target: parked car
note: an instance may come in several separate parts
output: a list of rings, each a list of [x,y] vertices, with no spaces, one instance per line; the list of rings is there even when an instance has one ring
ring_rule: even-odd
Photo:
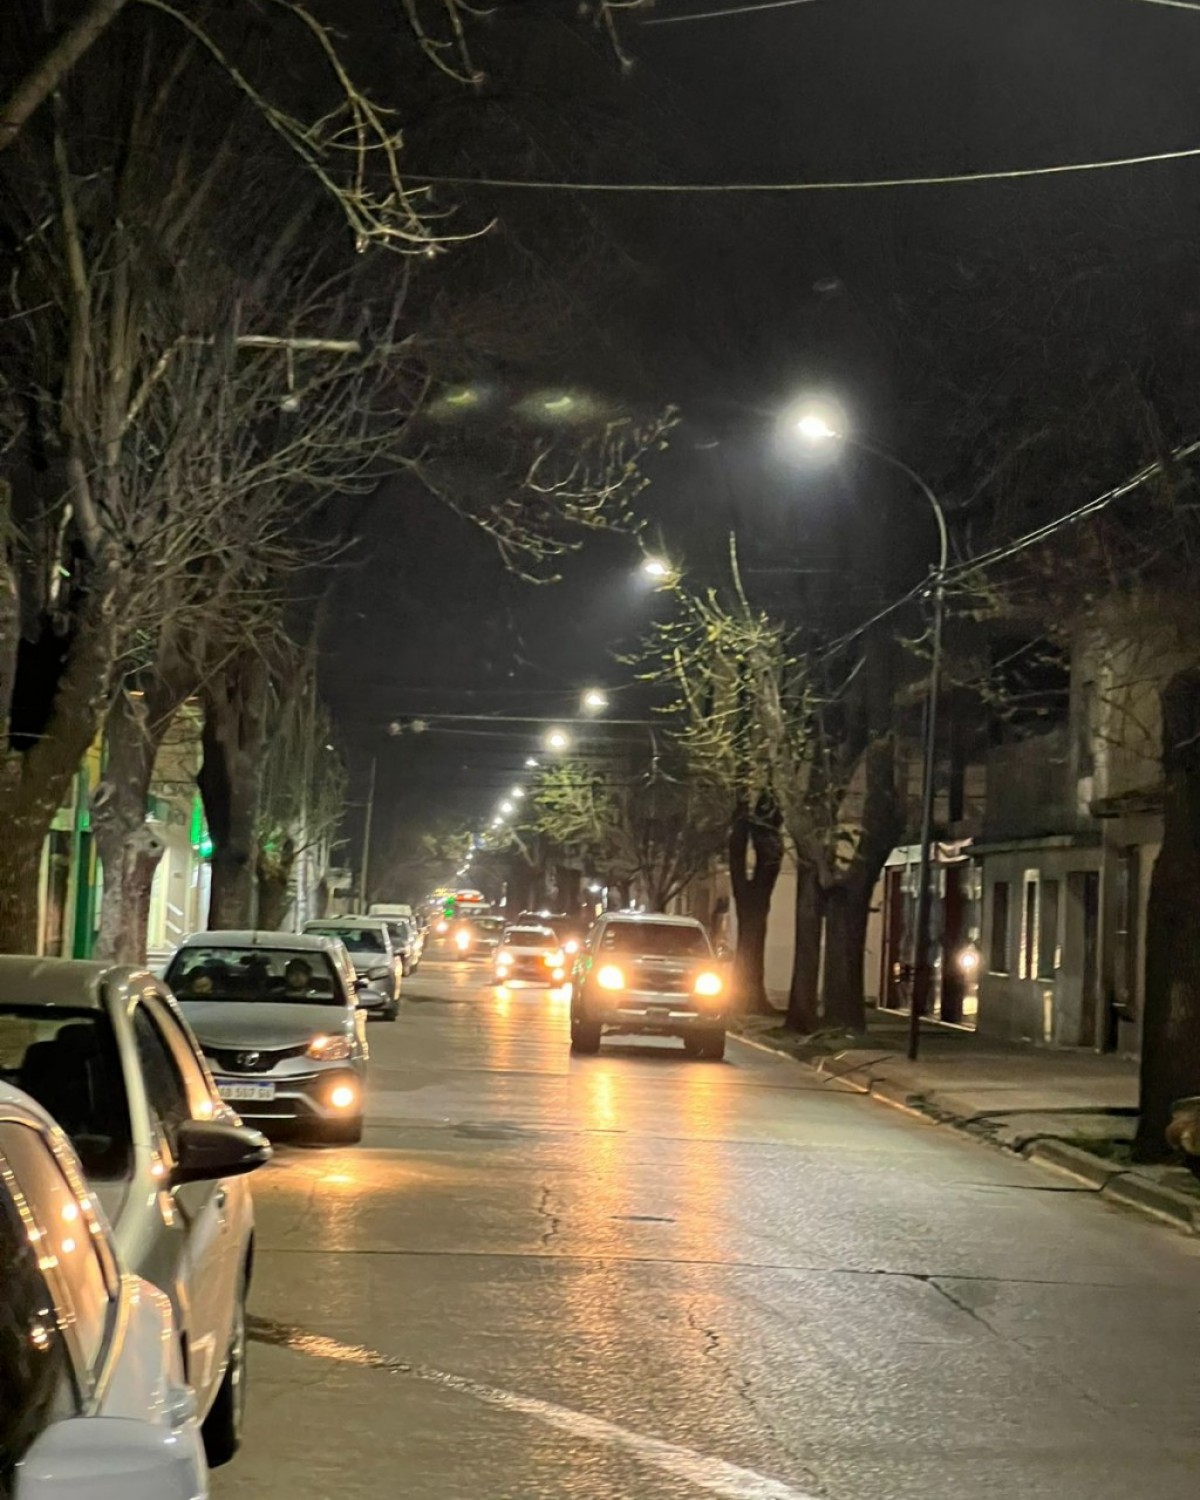
[[[727,1020],[731,1005],[728,981],[703,926],[695,919],[654,915],[612,914],[601,916],[576,960],[572,983],[571,1046],[576,1053],[597,1053],[603,1033],[680,1036],[689,1055],[719,1060],[724,1056]]]
[[[253,1262],[253,1209],[246,1174],[270,1160],[270,1146],[259,1132],[244,1126],[219,1096],[181,1011],[163,984],[139,970],[70,960],[6,957],[0,959],[0,1082],[23,1090],[49,1112],[69,1137],[110,1224],[121,1262],[167,1294],[173,1307],[188,1381],[194,1389],[210,1464],[230,1459],[240,1443],[245,1403],[245,1303]]]
[[[19,1500],[161,1500],[166,1495],[203,1500],[209,1490],[194,1396],[184,1377],[182,1351],[169,1298],[162,1291],[123,1270],[111,1232],[85,1182],[84,1171],[64,1132],[26,1093],[0,1083],[0,1494]]]
[[[402,976],[407,977],[414,973],[419,967],[424,947],[424,935],[413,917],[388,916],[383,918],[389,930],[393,947],[400,959]]]
[[[544,925],[518,924],[505,929],[493,960],[493,976],[497,985],[513,981],[524,981],[546,986],[562,983],[566,976],[566,958],[558,937],[550,927]]]
[[[376,917],[348,915],[335,918],[314,919],[305,924],[304,933],[343,943],[348,951],[358,976],[366,981],[370,988],[385,995],[389,1002],[385,1016],[389,1021],[397,1019],[403,971],[401,958],[394,945],[387,920]]]
[[[300,1126],[315,1139],[331,1143],[356,1144],[362,1137],[368,1057],[362,996],[356,989],[356,976],[342,945],[320,935],[249,931],[219,931],[194,935],[178,948],[166,971],[166,980],[178,997],[215,1077],[219,1094],[247,1118],[266,1125],[284,1123]]]

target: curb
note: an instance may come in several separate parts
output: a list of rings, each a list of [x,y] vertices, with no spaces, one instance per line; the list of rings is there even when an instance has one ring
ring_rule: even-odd
[[[1041,1137],[1018,1146],[999,1145],[999,1149],[1018,1155],[1033,1164],[1061,1173],[1088,1186],[1102,1199],[1140,1213],[1189,1234],[1200,1235],[1200,1201],[1054,1137]],[[987,1138],[971,1128],[974,1122],[922,1107],[920,1099],[898,1085],[868,1077],[862,1081],[836,1072],[829,1065],[843,1054],[827,1053],[805,1058],[791,1051],[734,1033],[735,1040],[758,1051],[789,1059],[928,1125],[949,1126],[978,1140]]]

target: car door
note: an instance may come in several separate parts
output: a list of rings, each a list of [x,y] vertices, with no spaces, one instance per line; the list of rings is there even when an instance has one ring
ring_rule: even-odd
[[[173,1214],[167,1228],[170,1239],[161,1248],[179,1292],[178,1314],[186,1339],[188,1378],[196,1391],[202,1415],[207,1413],[221,1376],[233,1326],[237,1298],[241,1295],[244,1214],[248,1205],[243,1185],[218,1180],[184,1184],[172,1192]],[[185,1120],[211,1118],[216,1106],[207,1076],[184,1030],[154,991],[141,995],[132,1014],[133,1033],[153,1128],[162,1155],[172,1163],[176,1158],[178,1129]],[[142,1272],[166,1290],[173,1290],[157,1268]]]

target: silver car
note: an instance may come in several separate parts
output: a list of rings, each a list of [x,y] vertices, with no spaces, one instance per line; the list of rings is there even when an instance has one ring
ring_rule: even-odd
[[[293,1124],[320,1141],[355,1144],[362,1137],[368,1055],[364,1018],[373,1004],[383,1004],[383,996],[361,995],[343,946],[320,936],[262,931],[219,931],[193,935],[176,951],[165,973],[166,982],[175,992],[200,1043],[221,1096],[245,1118],[261,1125]]]
[[[620,913],[601,916],[577,958],[572,981],[571,1046],[575,1053],[592,1054],[598,1052],[604,1032],[681,1037],[689,1055],[719,1060],[724,1057],[727,1022],[732,1006],[729,980],[702,924],[691,918]]]
[[[128,1269],[160,1288],[172,1301],[189,1383],[194,1387],[210,1464],[227,1461],[240,1444],[245,1404],[245,1303],[253,1262],[253,1209],[246,1174],[270,1159],[270,1147],[258,1131],[244,1127],[219,1097],[174,999],[159,981],[139,970],[69,960],[3,956],[0,960],[0,1081],[19,1087],[52,1115],[70,1139],[113,1230],[118,1255]]]

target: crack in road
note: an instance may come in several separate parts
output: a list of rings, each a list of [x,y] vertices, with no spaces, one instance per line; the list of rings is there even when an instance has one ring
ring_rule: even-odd
[[[559,1216],[551,1212],[549,1206],[552,1196],[552,1189],[547,1185],[543,1184],[541,1188],[541,1194],[537,1207],[537,1213],[547,1222],[547,1226],[542,1235],[541,1242],[543,1248],[547,1248],[558,1235],[561,1227],[561,1220]]]

